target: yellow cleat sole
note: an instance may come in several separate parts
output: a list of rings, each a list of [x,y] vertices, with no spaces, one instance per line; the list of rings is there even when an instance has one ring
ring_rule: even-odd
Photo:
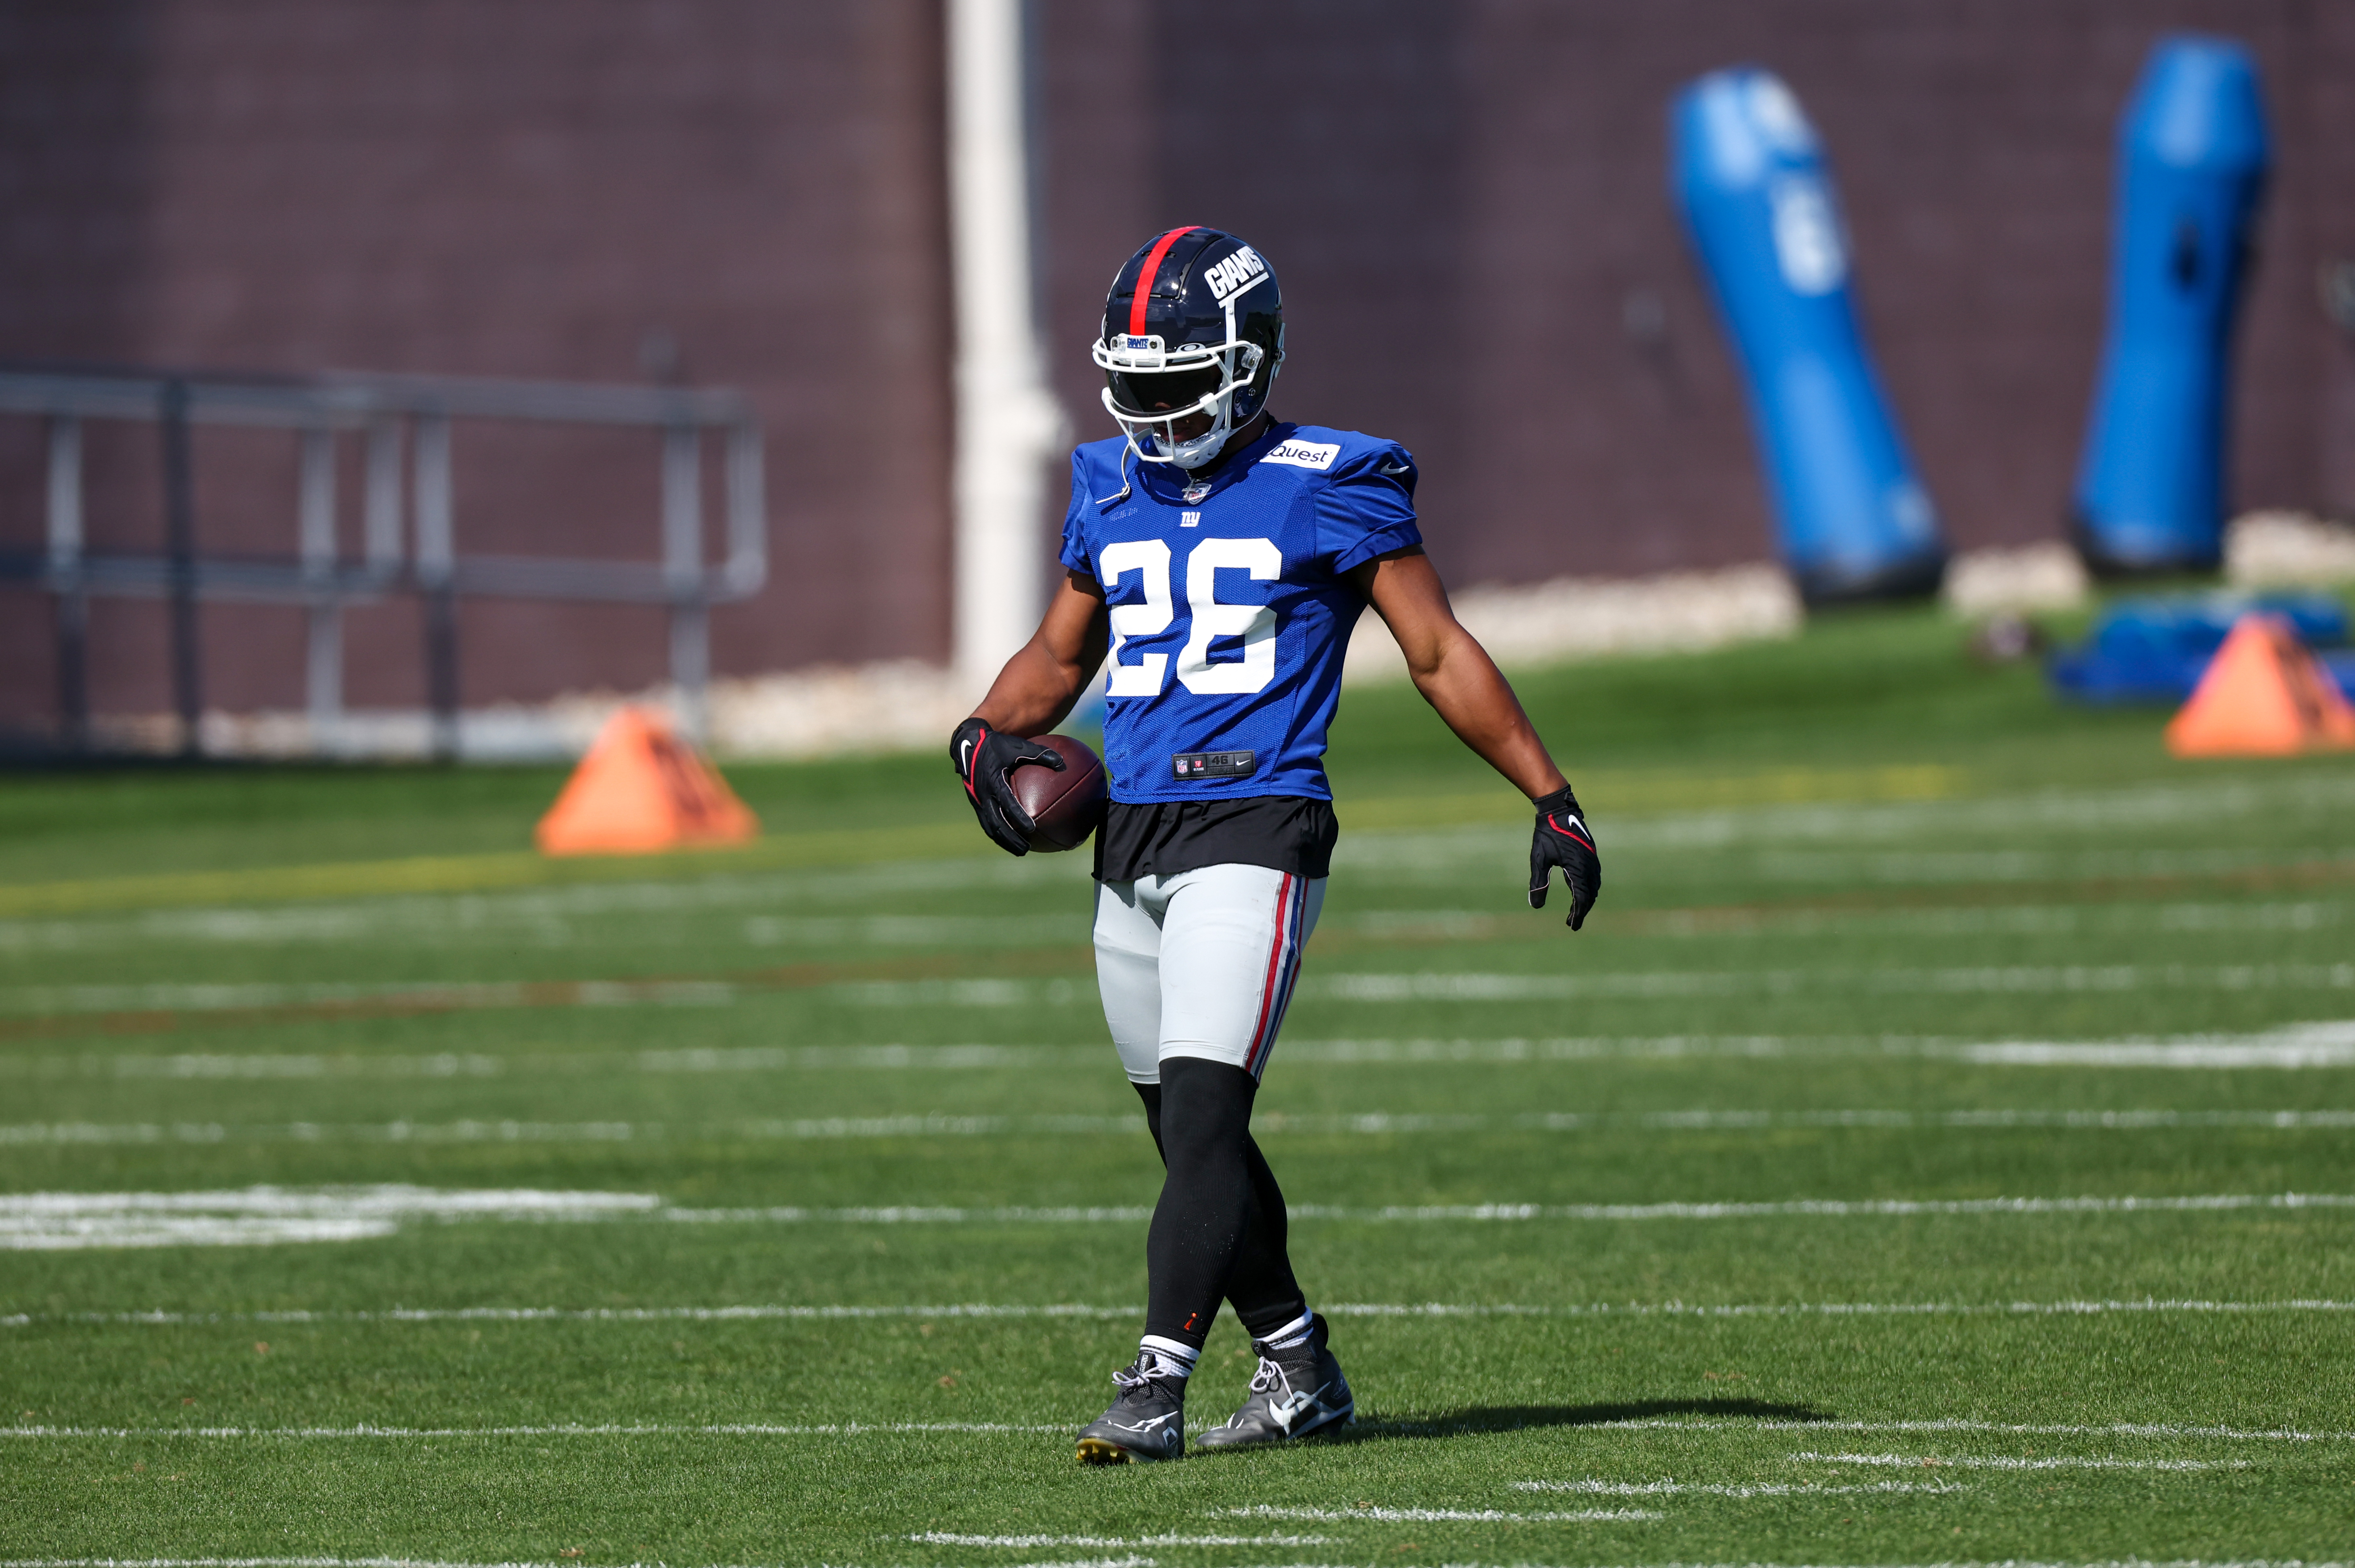
[[[1081,1438],[1078,1443],[1077,1458],[1082,1464],[1101,1466],[1151,1462],[1117,1445],[1098,1438]]]

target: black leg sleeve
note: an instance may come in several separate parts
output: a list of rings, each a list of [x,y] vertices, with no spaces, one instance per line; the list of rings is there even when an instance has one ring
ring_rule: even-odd
[[[1252,1190],[1248,1221],[1231,1272],[1227,1296],[1247,1332],[1260,1339],[1298,1319],[1307,1307],[1288,1257],[1288,1218],[1284,1200],[1272,1170],[1254,1140],[1246,1132],[1243,1142],[1247,1173]],[[1148,1131],[1159,1153],[1163,1150],[1161,1084],[1133,1084],[1143,1104]]]
[[[1163,1146],[1161,1120],[1162,1111],[1161,1086],[1157,1083],[1131,1083],[1143,1104],[1148,1131],[1166,1167],[1167,1157]]]
[[[1254,1198],[1250,1168],[1248,1119],[1258,1083],[1242,1069],[1204,1059],[1175,1057],[1161,1061],[1160,1143],[1166,1168],[1164,1187],[1147,1234],[1149,1294],[1145,1332],[1199,1347],[1204,1343],[1250,1228]]]
[[[1254,1338],[1263,1338],[1297,1319],[1307,1308],[1288,1257],[1288,1218],[1284,1200],[1272,1171],[1255,1141],[1245,1136],[1245,1151],[1253,1200],[1251,1222],[1229,1281],[1228,1297],[1245,1328]]]

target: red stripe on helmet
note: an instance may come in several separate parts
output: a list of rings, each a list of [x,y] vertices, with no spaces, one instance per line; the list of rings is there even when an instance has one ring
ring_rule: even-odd
[[[1130,336],[1143,336],[1146,330],[1147,306],[1155,278],[1162,262],[1177,240],[1201,226],[1184,226],[1168,231],[1158,238],[1146,259],[1135,283],[1129,328]]]

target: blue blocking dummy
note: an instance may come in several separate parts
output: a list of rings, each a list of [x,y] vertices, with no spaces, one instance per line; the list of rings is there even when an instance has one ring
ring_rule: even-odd
[[[1740,67],[1702,77],[1678,95],[1671,109],[1673,193],[1746,372],[1748,400],[1780,529],[1780,552],[1808,603],[1928,594],[1938,587],[1946,557],[1929,497],[1915,475],[1866,352],[1850,299],[1849,247],[1818,140],[1795,97],[1776,76],[1762,69]]]
[[[2326,592],[2249,594],[2225,593],[2119,600],[2107,606],[2084,642],[2057,654],[2047,666],[2051,683],[2063,695],[2094,704],[2179,704],[2189,699],[2216,652],[2241,617],[2255,612],[2283,618],[2345,689],[2355,676],[2355,651],[2348,651],[2349,616],[2346,603]]]
[[[2247,52],[2229,41],[2184,37],[2163,41],[2155,50],[2120,127],[2107,340],[2074,498],[2074,539],[2090,570],[2105,576],[2212,570],[2221,557],[2230,338],[2249,236],[2270,155],[2258,83]]]

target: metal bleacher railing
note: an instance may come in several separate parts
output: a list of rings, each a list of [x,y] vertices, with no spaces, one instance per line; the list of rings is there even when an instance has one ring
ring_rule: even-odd
[[[459,752],[457,601],[467,596],[668,606],[670,677],[680,694],[682,727],[699,741],[706,731],[709,607],[757,593],[768,573],[761,431],[747,399],[730,390],[352,374],[294,379],[150,372],[95,372],[0,368],[0,414],[38,417],[47,422],[47,549],[0,552],[0,581],[29,581],[54,600],[59,749],[78,752],[92,746],[87,670],[88,602],[98,597],[163,599],[169,604],[174,698],[183,755],[201,754],[204,704],[196,606],[204,602],[299,605],[308,609],[306,706],[314,750],[342,752],[344,609],[408,595],[423,603],[423,655],[434,754],[450,759]],[[463,420],[660,431],[660,560],[647,561],[461,554],[457,547],[451,432]],[[197,545],[191,427],[202,424],[286,430],[300,443],[293,552],[282,556],[203,554]],[[87,421],[148,422],[160,437],[166,539],[160,553],[97,552],[85,548],[82,431]],[[337,539],[336,443],[362,443],[360,552],[346,556]],[[725,559],[704,560],[704,445],[715,432],[722,446]]]

